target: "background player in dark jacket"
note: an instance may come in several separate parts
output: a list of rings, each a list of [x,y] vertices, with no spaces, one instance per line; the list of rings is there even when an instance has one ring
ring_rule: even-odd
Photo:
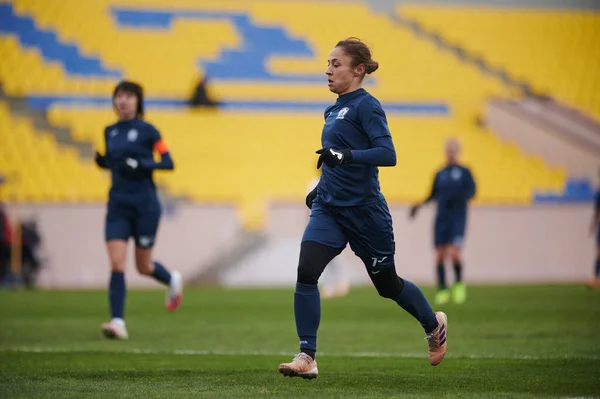
[[[451,298],[457,303],[464,303],[466,299],[466,288],[462,280],[462,270],[461,249],[464,238],[467,218],[468,201],[475,195],[476,187],[475,182],[469,169],[459,164],[458,159],[461,144],[455,139],[449,139],[445,146],[447,165],[436,173],[431,193],[427,199],[411,208],[411,217],[415,217],[418,210],[422,205],[436,200],[437,206],[434,228],[434,242],[436,250],[436,268],[438,279],[438,291],[435,298],[435,304],[446,304]],[[455,274],[455,282],[451,291],[447,288],[445,276],[445,262],[448,257],[452,261]]]
[[[327,264],[342,251],[347,244],[364,263],[371,280],[382,297],[391,299],[417,319],[425,330],[428,341],[430,365],[438,365],[446,353],[446,315],[441,312],[434,313],[418,286],[397,276],[394,260],[395,246],[391,215],[379,185],[378,166],[395,166],[396,155],[385,114],[378,100],[361,88],[363,77],[379,68],[377,62],[372,60],[369,48],[359,40],[352,38],[339,42],[330,54],[326,71],[329,89],[338,96],[336,103],[326,109],[324,114],[325,124],[322,131],[322,146],[316,168],[324,167],[317,188],[308,195],[307,204],[311,209],[310,219],[302,239],[294,302],[294,311],[297,331],[300,341],[300,353],[289,363],[280,364],[277,370],[288,377],[316,378],[318,371],[315,356],[317,345],[317,332],[320,321],[320,300],[318,281]]]
[[[144,112],[142,87],[136,83],[124,81],[118,84],[113,93],[113,106],[119,118],[118,122],[105,128],[104,134],[106,146],[106,155],[96,154],[96,162],[100,167],[111,171],[112,181],[108,201],[105,230],[105,238],[111,266],[111,275],[109,287],[109,298],[112,320],[102,325],[103,334],[109,338],[126,339],[128,336],[124,320],[124,307],[126,292],[125,278],[127,242],[131,236],[135,241],[135,262],[138,272],[151,277],[168,286],[166,305],[168,310],[173,311],[179,307],[182,297],[182,282],[179,272],[169,272],[158,261],[152,261],[152,253],[161,213],[161,208],[153,178],[153,170],[174,170],[174,164],[167,147],[156,128],[152,125],[142,120]],[[155,163],[154,152],[160,154],[160,161]]]
[[[600,287],[600,191],[597,191],[595,199],[595,208],[590,229],[590,234],[596,236],[596,258],[594,272],[592,277],[588,283],[588,287],[593,289]]]

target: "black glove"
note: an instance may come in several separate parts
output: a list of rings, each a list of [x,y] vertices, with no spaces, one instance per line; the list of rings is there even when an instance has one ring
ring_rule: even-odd
[[[123,176],[131,178],[137,177],[140,173],[142,169],[140,162],[134,158],[129,157],[124,159],[122,163],[120,164],[119,169],[120,172]]]
[[[324,163],[331,167],[351,162],[354,158],[350,149],[343,149],[323,148],[315,152],[320,155],[317,165],[318,170],[322,165]]]
[[[412,220],[416,215],[421,205],[420,204],[416,204],[411,207],[409,215]]]
[[[317,187],[315,187],[306,197],[306,198],[305,202],[307,207],[310,209],[312,209],[312,205],[314,200],[317,196]]]
[[[95,163],[101,168],[106,169],[108,168],[107,164],[107,160],[105,155],[101,155],[100,153],[96,151],[95,154]]]

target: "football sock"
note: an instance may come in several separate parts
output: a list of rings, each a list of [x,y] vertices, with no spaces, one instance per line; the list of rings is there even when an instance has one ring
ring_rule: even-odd
[[[123,319],[124,317],[124,310],[126,293],[126,289],[124,272],[112,271],[109,286],[109,300],[111,315],[114,320],[114,318]]]
[[[297,333],[300,340],[300,351],[308,354],[314,359],[316,350],[317,332],[320,322],[320,315],[321,311],[320,304],[320,296],[317,284],[307,284],[297,283],[294,298],[294,310]]]
[[[462,281],[462,265],[460,261],[456,261],[453,265],[455,276],[455,280],[457,283]]]
[[[152,274],[151,274],[157,281],[161,282],[166,285],[170,284],[171,279],[171,275],[169,271],[165,269],[163,265],[160,263],[156,261],[153,262],[154,268],[154,270]]]
[[[440,290],[445,289],[447,288],[446,284],[445,271],[445,267],[443,262],[441,262],[437,264],[436,269],[437,273],[438,287]]]
[[[596,278],[600,278],[600,258],[596,260],[595,267],[595,274]]]
[[[404,279],[404,286],[400,294],[396,299],[396,301],[402,308],[408,312],[421,323],[426,333],[432,332],[438,325],[437,319],[429,303],[421,291],[416,285],[409,281]]]

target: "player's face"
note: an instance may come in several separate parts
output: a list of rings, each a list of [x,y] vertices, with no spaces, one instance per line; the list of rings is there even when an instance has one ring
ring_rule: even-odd
[[[134,119],[136,115],[137,109],[137,96],[129,91],[119,90],[116,94],[113,100],[113,104],[115,109],[119,116],[119,120],[127,120]]]
[[[328,60],[328,65],[325,72],[327,76],[329,90],[336,94],[341,95],[355,90],[360,87],[361,82],[364,71],[361,74],[361,69],[365,66],[361,64],[356,67],[352,67],[351,63],[351,59],[341,48],[337,47],[330,52]]]
[[[446,153],[447,162],[453,164],[453,163],[457,163],[460,150],[459,145],[456,141],[450,141],[446,143],[445,153]]]

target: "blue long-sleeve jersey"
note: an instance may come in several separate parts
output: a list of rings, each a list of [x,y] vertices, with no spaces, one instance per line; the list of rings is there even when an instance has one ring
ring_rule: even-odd
[[[346,149],[352,150],[353,162],[333,167],[324,164],[322,173],[317,191],[318,195],[317,200],[323,203],[336,206],[355,206],[368,204],[383,199],[378,178],[378,166],[394,166],[396,162],[396,154],[384,111],[378,100],[363,89],[359,89],[350,93],[339,96],[335,104],[328,107],[324,112],[325,124],[322,131],[322,144],[323,148]]]
[[[437,204],[436,219],[466,217],[468,201],[476,194],[476,184],[470,170],[463,166],[456,164],[451,165],[447,165],[436,173],[433,184],[431,193],[424,203],[434,200]]]
[[[170,170],[174,169],[174,164],[166,145],[157,129],[151,124],[139,119],[121,121],[106,127],[104,133],[106,148],[106,168],[111,170],[112,178],[112,183],[109,194],[109,198],[131,202],[145,201],[149,198],[156,199],[156,189],[153,177],[153,170],[157,169]],[[121,169],[127,158],[132,158],[138,161],[140,170],[134,177],[123,174]],[[158,152],[162,159],[158,162],[154,162],[154,152]]]

